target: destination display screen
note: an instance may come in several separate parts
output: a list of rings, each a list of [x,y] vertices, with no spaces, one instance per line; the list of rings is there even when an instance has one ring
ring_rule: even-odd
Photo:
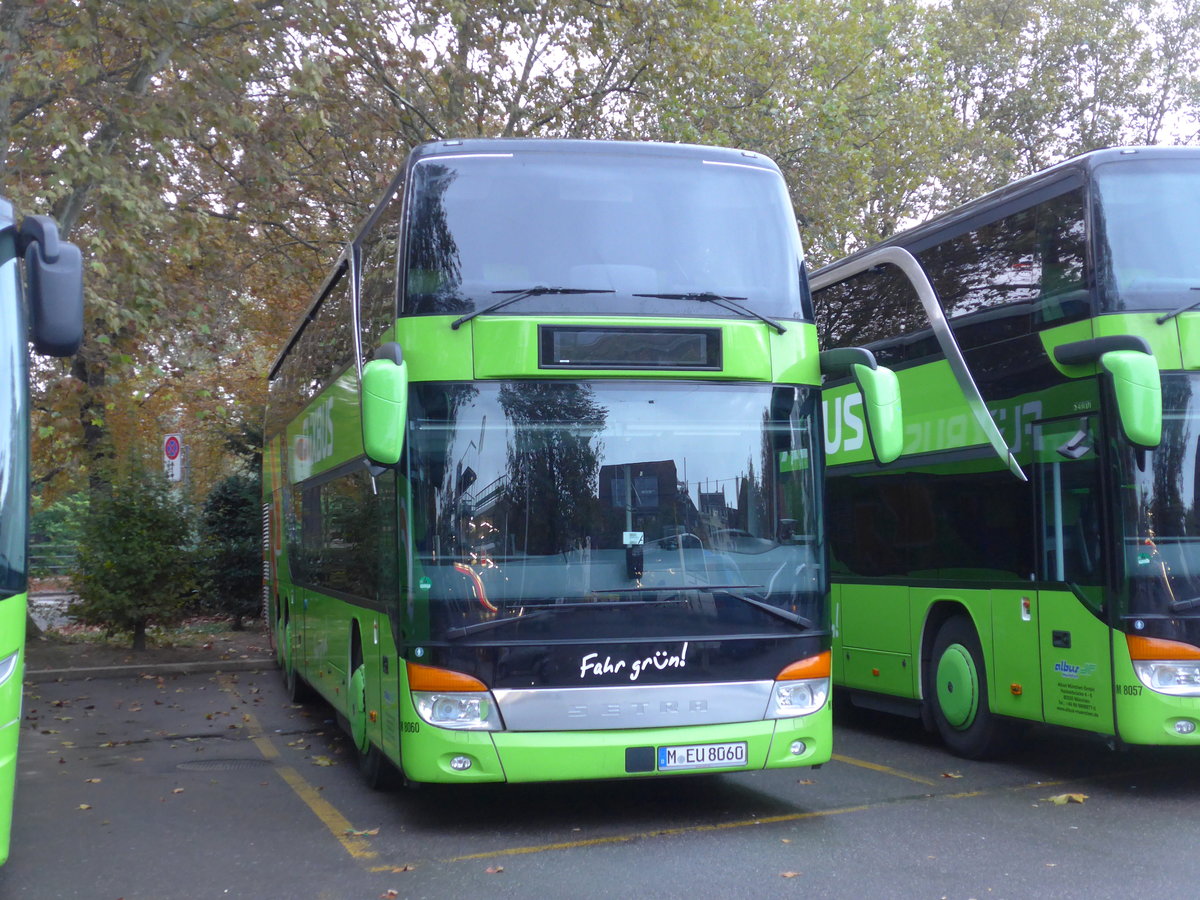
[[[672,369],[720,371],[721,367],[721,330],[717,328],[646,328],[541,326],[539,330],[539,367],[544,368],[598,369]]]

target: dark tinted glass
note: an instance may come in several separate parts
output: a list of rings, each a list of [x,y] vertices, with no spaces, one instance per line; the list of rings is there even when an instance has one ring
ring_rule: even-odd
[[[808,616],[819,625],[824,584],[814,391],[787,387],[671,383],[624,384],[549,382],[414,385],[406,447],[415,549],[415,595],[429,601],[432,619],[445,629],[485,626],[498,641],[533,632],[542,637],[594,637],[627,634],[631,615],[646,615],[649,633],[687,635],[795,633],[795,626],[742,598]],[[515,618],[493,632],[489,623]]]
[[[11,231],[0,235],[0,403],[4,408],[0,413],[0,599],[25,590],[26,580],[26,546],[28,471],[28,385],[26,333],[19,292],[19,273]]]
[[[403,194],[399,190],[387,203],[380,217],[362,242],[362,277],[360,293],[360,322],[362,351],[365,359],[370,359],[383,333],[394,323],[397,305],[397,286],[396,273]]]
[[[1104,307],[1109,310],[1169,310],[1200,301],[1200,202],[1200,158],[1165,160],[1130,160],[1098,166],[1095,177],[1098,191],[1097,210],[1101,228],[1098,244],[1100,263],[1099,271]]]
[[[798,318],[802,312],[799,240],[788,196],[778,172],[754,166],[707,163],[695,157],[517,151],[511,154],[429,158],[417,163],[411,177],[411,218],[407,240],[405,312],[412,314],[460,314],[489,305],[507,294],[540,285],[597,291],[578,295],[530,297],[504,310],[509,314],[557,311],[729,317],[737,314],[711,304],[634,295],[709,292],[742,299],[755,310],[777,318]]]

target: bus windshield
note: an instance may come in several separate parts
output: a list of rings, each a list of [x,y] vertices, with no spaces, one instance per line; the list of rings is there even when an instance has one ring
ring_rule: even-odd
[[[821,607],[825,590],[814,428],[815,393],[807,388],[683,383],[528,382],[415,385],[407,450],[416,559],[411,573],[413,594],[429,598],[432,639],[498,641],[644,636],[784,635],[824,628]]]
[[[1163,372],[1162,376],[1164,416],[1162,445],[1149,454],[1147,466],[1138,468],[1135,451],[1127,451],[1122,493],[1126,574],[1130,578],[1128,615],[1136,617],[1200,617],[1200,389],[1200,375]]]
[[[503,306],[507,314],[552,312],[730,317],[738,312],[688,300],[702,294],[733,298],[756,312],[782,319],[811,318],[802,289],[799,240],[783,179],[775,169],[638,153],[573,153],[566,155],[517,150],[511,153],[428,157],[415,164],[410,185],[411,209],[406,263],[405,313],[467,315],[519,294],[521,301]]]
[[[25,549],[27,504],[27,396],[28,390],[26,364],[27,346],[18,293],[17,262],[11,233],[0,234],[0,253],[6,261],[0,264],[0,395],[6,408],[0,416],[0,600],[25,591]]]
[[[1127,160],[1098,166],[1095,174],[1101,222],[1098,275],[1106,310],[1177,310],[1200,301],[1200,221],[1200,159]]]

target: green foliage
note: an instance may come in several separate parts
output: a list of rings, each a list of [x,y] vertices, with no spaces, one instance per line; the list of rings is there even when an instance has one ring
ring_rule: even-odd
[[[429,139],[481,136],[653,139],[734,145],[772,155],[785,171],[813,267],[1078,151],[1115,143],[1196,142],[1200,95],[1200,0],[464,0],[158,0],[76,0],[70,3],[0,1],[0,182],[22,212],[53,213],[87,259],[87,338],[69,373],[56,361],[35,364],[35,482],[59,489],[83,467],[96,488],[98,466],[178,430],[189,434],[190,489],[200,494],[230,470],[224,436],[263,405],[265,371],[344,240],[414,143]]]
[[[131,634],[134,650],[144,649],[148,624],[168,624],[178,619],[193,585],[188,519],[159,474],[140,472],[120,479],[108,492],[93,494],[83,521],[72,583],[79,598],[68,611],[81,622]]]
[[[201,526],[200,569],[203,585],[201,609],[232,616],[235,630],[242,628],[242,618],[254,615],[260,608],[262,581],[262,554],[260,524],[260,484],[258,478],[236,473],[217,483],[204,503]]]

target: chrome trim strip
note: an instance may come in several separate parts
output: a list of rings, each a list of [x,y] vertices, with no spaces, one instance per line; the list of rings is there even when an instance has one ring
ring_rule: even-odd
[[[767,681],[662,685],[600,686],[568,688],[493,689],[507,731],[555,731],[600,730],[722,724],[763,720],[775,682]]]

